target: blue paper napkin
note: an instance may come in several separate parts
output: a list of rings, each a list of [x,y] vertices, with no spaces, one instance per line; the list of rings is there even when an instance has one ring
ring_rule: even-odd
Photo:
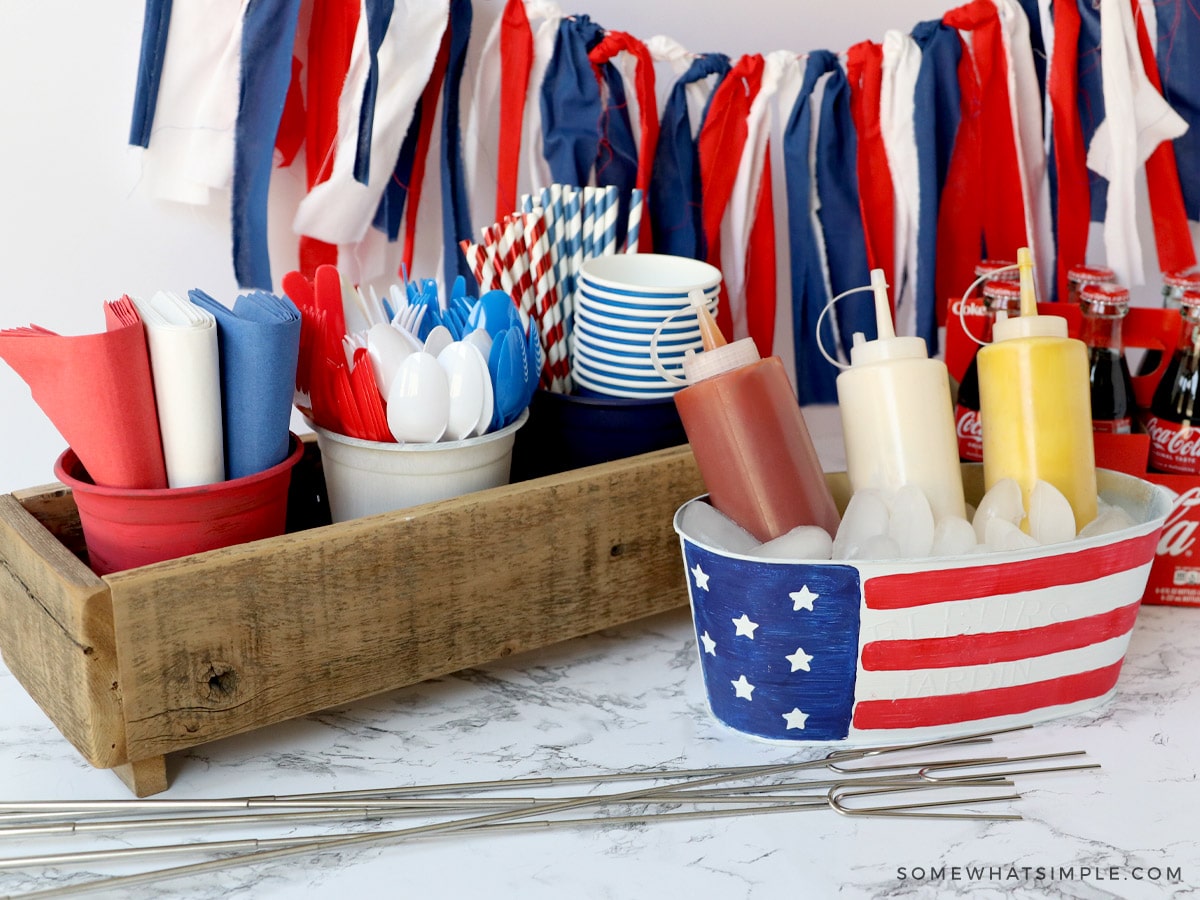
[[[301,320],[299,311],[289,299],[264,292],[255,292],[239,296],[231,310],[199,289],[188,292],[192,302],[212,313],[217,319],[219,344],[225,451],[226,477],[232,479],[257,473],[280,463],[287,457],[290,447],[289,426],[299,348]]]

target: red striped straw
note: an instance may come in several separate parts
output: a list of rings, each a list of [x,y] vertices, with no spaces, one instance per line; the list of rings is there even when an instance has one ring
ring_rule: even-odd
[[[530,249],[531,266],[536,291],[534,315],[538,325],[545,358],[542,376],[543,384],[555,392],[562,393],[568,389],[569,369],[552,254],[550,250],[546,218],[543,210],[537,209],[532,213],[524,215],[526,239]]]
[[[525,328],[529,328],[529,319],[534,314],[535,298],[532,274],[529,268],[529,257],[522,218],[518,216],[506,216],[505,229],[500,242],[501,257],[511,279],[513,287],[512,296],[522,314],[522,323]]]

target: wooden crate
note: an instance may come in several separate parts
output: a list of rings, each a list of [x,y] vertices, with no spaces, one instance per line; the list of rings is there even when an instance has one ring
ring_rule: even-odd
[[[138,797],[166,789],[166,754],[684,605],[688,601],[672,517],[679,504],[704,490],[689,448],[684,446],[364,519],[300,530],[275,538],[98,577],[81,560],[85,547],[71,491],[59,484],[0,497],[0,650],[8,667],[69,741],[95,767],[114,769]],[[323,492],[318,448],[310,442],[294,479],[290,517],[299,521],[319,517]]]

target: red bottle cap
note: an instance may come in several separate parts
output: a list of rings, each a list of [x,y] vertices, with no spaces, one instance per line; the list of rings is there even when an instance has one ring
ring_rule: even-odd
[[[1110,283],[1115,281],[1116,275],[1114,270],[1108,267],[1100,266],[1077,265],[1069,268],[1067,274],[1068,282],[1079,284],[1087,284]]]
[[[982,277],[986,276],[991,280],[1019,281],[1019,272],[1016,268],[1016,262],[1011,260],[998,260],[986,259],[979,262],[974,269],[976,277]],[[1005,271],[996,271],[1003,268]]]
[[[1186,289],[1193,288],[1200,288],[1200,268],[1192,268],[1163,274],[1163,280],[1164,284],[1171,287],[1181,287]]]
[[[1096,283],[1083,286],[1080,293],[1080,299],[1081,305],[1093,312],[1103,314],[1122,314],[1128,311],[1130,296],[1130,291],[1125,287],[1112,283]]]
[[[1180,300],[1181,304],[1190,308],[1200,308],[1200,290],[1185,290],[1181,296]]]

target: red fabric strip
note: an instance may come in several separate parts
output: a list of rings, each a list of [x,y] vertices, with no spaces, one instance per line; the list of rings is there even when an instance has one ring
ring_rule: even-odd
[[[533,37],[523,0],[508,0],[502,14],[500,37],[501,75],[497,162],[498,172],[496,202],[496,221],[516,209],[522,132],[526,100],[534,52]]]
[[[1026,233],[1018,156],[1007,84],[1007,64],[998,12],[991,0],[974,1],[946,13],[942,22],[958,29],[972,32],[972,39],[962,59],[969,67],[971,58],[978,76],[980,108],[979,117],[980,135],[976,149],[980,156],[981,177],[979,185],[980,193],[964,200],[983,209],[983,227],[988,257],[1015,259],[1017,248],[1030,245]],[[973,276],[955,288],[960,291],[973,280]],[[978,260],[978,248],[970,261],[972,265]]]
[[[956,694],[892,700],[876,700],[862,701],[855,706],[852,724],[857,729],[912,728],[942,725],[1024,713],[1037,709],[1069,704],[1100,696],[1115,687],[1121,665],[1119,661],[1106,667],[1028,684]]]
[[[851,92],[851,112],[858,138],[857,169],[860,211],[863,223],[869,268],[883,268],[888,284],[894,285],[894,190],[880,122],[880,105],[882,89],[882,44],[863,41],[849,48],[846,69]]]
[[[281,157],[279,165],[285,168],[292,164],[304,140],[306,126],[303,93],[301,82],[302,62],[293,55],[292,64],[292,73],[276,138],[276,147]]]
[[[764,64],[763,57],[757,54],[741,56],[713,94],[708,112],[698,138],[702,193],[702,220],[707,246],[707,262],[719,268],[721,264],[720,227],[730,200],[740,158],[748,135],[747,120],[750,106],[760,89]],[[716,320],[723,334],[733,337],[732,317],[727,289],[722,282]]]
[[[770,147],[768,143],[764,151],[765,156],[746,262],[746,295],[748,331],[763,358],[772,356],[775,329],[776,293],[775,228]]]
[[[862,650],[862,667],[870,671],[896,671],[978,665],[1019,660],[1082,648],[1126,634],[1134,625],[1141,600],[1111,611],[1071,621],[1021,630],[909,640],[870,641]]]
[[[1090,221],[1090,198],[1086,160],[1086,152],[1078,110],[1078,39],[1081,28],[1081,18],[1075,3],[1061,2],[1054,5],[1054,50],[1051,60],[1047,91],[1052,110],[1054,158],[1057,176],[1057,220],[1056,298],[1062,302],[1068,295],[1067,271],[1070,267],[1085,262]]]
[[[305,146],[306,178],[309,191],[317,184],[327,180],[332,170],[337,131],[338,105],[348,68],[361,5],[355,0],[314,0],[311,16],[308,42],[307,99]],[[302,235],[299,242],[299,270],[311,280],[320,265],[337,265],[337,246]]]
[[[418,137],[405,211],[405,243],[402,257],[405,270],[412,273],[417,221],[426,164],[433,129],[437,116],[439,98],[448,63],[449,53],[450,30],[448,27],[443,34],[438,53],[428,82],[422,95]]]
[[[996,565],[981,565],[868,578],[863,587],[866,608],[880,610],[897,610],[959,600],[988,597],[1000,594],[1029,592],[1090,581],[1133,568],[1152,559],[1158,536],[1156,531],[1119,543],[1046,557]]]
[[[659,123],[655,85],[654,62],[648,49],[644,43],[626,32],[610,31],[589,53],[589,59],[595,67],[607,61],[622,51],[630,53],[636,58],[635,85],[638,100],[639,132],[638,167],[635,185],[645,195],[649,188],[655,152],[658,143]],[[638,243],[638,252],[651,252],[651,233],[647,219],[648,207],[644,205]]]

